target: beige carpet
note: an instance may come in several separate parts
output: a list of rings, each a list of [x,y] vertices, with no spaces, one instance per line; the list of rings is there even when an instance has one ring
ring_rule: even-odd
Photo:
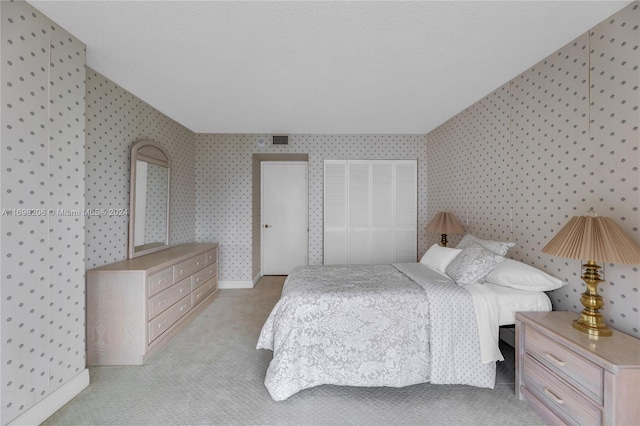
[[[302,391],[283,402],[273,402],[263,384],[265,372],[272,355],[270,351],[254,349],[263,322],[280,295],[283,277],[264,277],[253,290],[221,290],[217,299],[186,329],[144,366],[90,367],[91,385],[46,421],[46,425],[325,425],[446,425],[462,424],[485,425],[520,425],[543,424],[542,420],[523,402],[514,395],[514,351],[504,344],[503,351],[506,361],[498,364],[497,384],[494,390],[457,385],[416,385],[403,388],[366,388],[322,386]]]

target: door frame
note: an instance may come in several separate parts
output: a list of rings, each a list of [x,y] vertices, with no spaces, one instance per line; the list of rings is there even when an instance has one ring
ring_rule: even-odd
[[[264,165],[305,165],[305,199],[306,209],[305,220],[307,229],[305,235],[306,241],[305,264],[309,265],[309,165],[308,161],[261,161],[260,164],[260,259],[260,276],[264,276],[264,223],[264,202],[265,194]]]

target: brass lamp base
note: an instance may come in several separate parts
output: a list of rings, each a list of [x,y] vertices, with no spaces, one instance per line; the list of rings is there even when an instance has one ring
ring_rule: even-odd
[[[587,288],[580,298],[581,302],[585,308],[580,314],[580,318],[572,322],[574,328],[593,336],[602,336],[604,337],[612,335],[612,330],[605,325],[603,317],[598,311],[604,304],[602,298],[598,293],[597,289],[598,283],[603,282],[598,271],[602,268],[593,261],[589,261],[584,265],[585,271],[581,278],[585,281]]]
[[[447,234],[441,234],[441,246],[443,247],[447,247],[447,242],[448,242],[447,238]]]

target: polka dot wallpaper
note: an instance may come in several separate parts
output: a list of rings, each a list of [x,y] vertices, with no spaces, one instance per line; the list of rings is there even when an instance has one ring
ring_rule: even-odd
[[[193,160],[195,156],[193,149],[194,133],[163,114],[143,101],[93,70],[87,67],[86,94],[86,208],[111,210],[129,209],[130,156],[133,143],[142,139],[150,139],[159,144],[167,153],[171,160],[170,229],[170,245],[194,241],[194,177]],[[86,256],[85,263],[87,269],[125,259],[127,254],[129,215],[110,215],[86,217]]]
[[[483,237],[516,242],[508,256],[542,269],[564,280],[566,286],[549,293],[555,309],[579,312],[582,308],[579,298],[586,286],[581,279],[580,261],[544,255],[539,251],[572,216],[585,214],[592,206],[599,215],[612,217],[630,237],[640,244],[640,132],[640,80],[638,47],[640,40],[640,9],[637,1],[619,12],[446,122],[428,135],[428,219],[441,209],[454,212],[467,231]],[[598,288],[606,303],[602,312],[610,326],[640,338],[640,272],[637,265],[607,264],[605,268],[605,282]],[[439,236],[428,234],[429,243],[436,242]],[[459,241],[460,236],[451,236],[452,246]]]
[[[252,281],[254,270],[252,266],[252,167],[252,154],[282,154],[289,153],[308,154],[309,168],[309,264],[322,264],[323,245],[323,160],[328,159],[418,159],[418,229],[426,228],[426,140],[424,135],[290,135],[288,146],[271,146],[269,135],[247,135],[231,134],[227,135],[197,134],[195,150],[199,153],[195,160],[196,178],[196,240],[201,241],[217,241],[220,245],[220,279],[224,281]],[[420,255],[426,251],[424,234],[419,232],[418,251]],[[259,138],[267,140],[265,147],[258,147]]]
[[[84,206],[84,112],[85,46],[79,41],[24,2],[4,2],[0,4],[2,52],[1,77],[2,118],[1,143],[1,189],[2,215],[0,219],[2,288],[0,305],[2,310],[0,367],[1,371],[1,424],[6,424],[85,370],[84,235],[84,218],[80,213]]]
[[[427,159],[428,177],[428,219],[433,218],[437,212],[447,210],[453,212],[465,229],[473,230],[474,234],[480,237],[503,239],[511,234],[510,222],[509,193],[510,181],[507,170],[503,167],[509,161],[509,85],[500,88],[444,124],[428,135]],[[456,244],[463,235],[448,235],[449,247]],[[428,233],[430,245],[440,240],[440,234]]]

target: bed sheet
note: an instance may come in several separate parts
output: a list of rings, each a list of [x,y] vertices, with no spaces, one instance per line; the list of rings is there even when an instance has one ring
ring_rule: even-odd
[[[486,283],[473,283],[464,287],[473,297],[480,344],[482,361],[486,363],[497,360],[505,360],[499,348],[499,326],[515,324],[515,311],[551,311],[551,304],[547,296],[542,292],[532,292]]]
[[[497,303],[499,310],[498,321],[500,326],[515,324],[515,312],[545,311],[552,311],[552,305],[550,300],[546,293],[539,291],[527,291],[484,282],[482,285],[491,292]]]

